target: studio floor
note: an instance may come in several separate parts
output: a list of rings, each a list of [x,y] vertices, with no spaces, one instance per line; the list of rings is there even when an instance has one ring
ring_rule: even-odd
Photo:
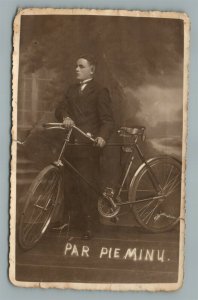
[[[72,229],[69,235],[65,232],[59,233],[51,231],[47,232],[39,243],[32,249],[28,251],[23,251],[17,245],[16,250],[16,280],[21,281],[44,282],[66,282],[107,283],[169,283],[177,282],[178,276],[179,244],[179,231],[175,229],[169,232],[157,234],[148,233],[137,227],[115,226],[103,225],[95,232],[94,236],[91,240],[85,241],[81,239],[81,234],[79,230]]]

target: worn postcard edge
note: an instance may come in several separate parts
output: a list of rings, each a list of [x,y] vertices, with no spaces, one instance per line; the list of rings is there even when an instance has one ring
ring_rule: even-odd
[[[184,274],[184,256],[185,208],[185,186],[187,139],[187,122],[188,100],[188,71],[189,59],[190,21],[188,15],[182,12],[139,11],[113,10],[78,9],[64,9],[42,8],[29,8],[25,9],[19,9],[14,21],[13,52],[12,59],[13,63],[12,68],[12,130],[11,134],[12,136],[11,154],[10,187],[10,237],[9,242],[10,246],[9,259],[9,279],[15,286],[22,287],[58,288],[65,289],[67,288],[81,290],[100,290],[123,291],[172,291],[182,287]],[[183,128],[182,151],[182,184],[181,211],[179,257],[178,283],[174,283],[128,284],[107,284],[63,282],[27,282],[17,281],[15,278],[15,266],[16,234],[16,228],[15,224],[16,220],[16,170],[17,130],[17,106],[18,84],[19,56],[20,32],[20,27],[21,17],[24,15],[53,15],[93,15],[116,16],[141,17],[161,18],[180,19],[184,21],[184,51],[183,88]]]

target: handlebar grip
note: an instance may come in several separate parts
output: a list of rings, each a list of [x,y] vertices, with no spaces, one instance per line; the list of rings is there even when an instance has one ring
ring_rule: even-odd
[[[92,134],[90,137],[90,133],[86,133],[79,128],[74,125],[74,126],[71,127],[74,128],[76,130],[84,136],[93,142],[95,142],[95,138],[93,138]]]

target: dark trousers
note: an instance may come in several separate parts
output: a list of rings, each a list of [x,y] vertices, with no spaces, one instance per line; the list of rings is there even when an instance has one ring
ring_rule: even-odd
[[[99,179],[100,161],[100,157],[98,149],[83,148],[76,153],[70,149],[70,151],[67,151],[65,159],[68,161],[76,168],[83,178],[82,178],[66,165],[64,172],[64,200],[63,217],[65,221],[69,213],[72,217],[77,226],[82,228],[81,226],[86,226],[87,217],[90,217],[94,223],[99,224],[99,217],[97,209],[97,202],[98,196],[96,192],[87,184],[85,180],[91,183],[95,190],[99,190]]]

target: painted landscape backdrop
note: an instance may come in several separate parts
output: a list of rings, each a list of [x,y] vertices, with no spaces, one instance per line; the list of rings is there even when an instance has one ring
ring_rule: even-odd
[[[62,142],[63,132],[51,131],[46,132],[41,126],[43,122],[54,121],[54,111],[57,103],[63,99],[69,85],[75,81],[75,66],[76,60],[82,53],[93,53],[97,59],[96,79],[110,90],[113,110],[117,130],[120,126],[128,126],[141,125],[146,127],[147,139],[142,146],[147,158],[159,154],[169,154],[181,159],[182,143],[183,91],[183,20],[151,18],[96,16],[22,16],[20,43],[20,57],[18,101],[18,140],[25,141],[24,146],[18,145],[18,171],[17,182],[19,195],[22,195],[38,171],[52,160],[56,160],[58,151]],[[122,165],[120,161],[121,152],[119,148],[106,147],[102,160],[104,178],[110,178],[110,184],[114,184],[119,176]],[[117,141],[116,131],[110,140]]]

